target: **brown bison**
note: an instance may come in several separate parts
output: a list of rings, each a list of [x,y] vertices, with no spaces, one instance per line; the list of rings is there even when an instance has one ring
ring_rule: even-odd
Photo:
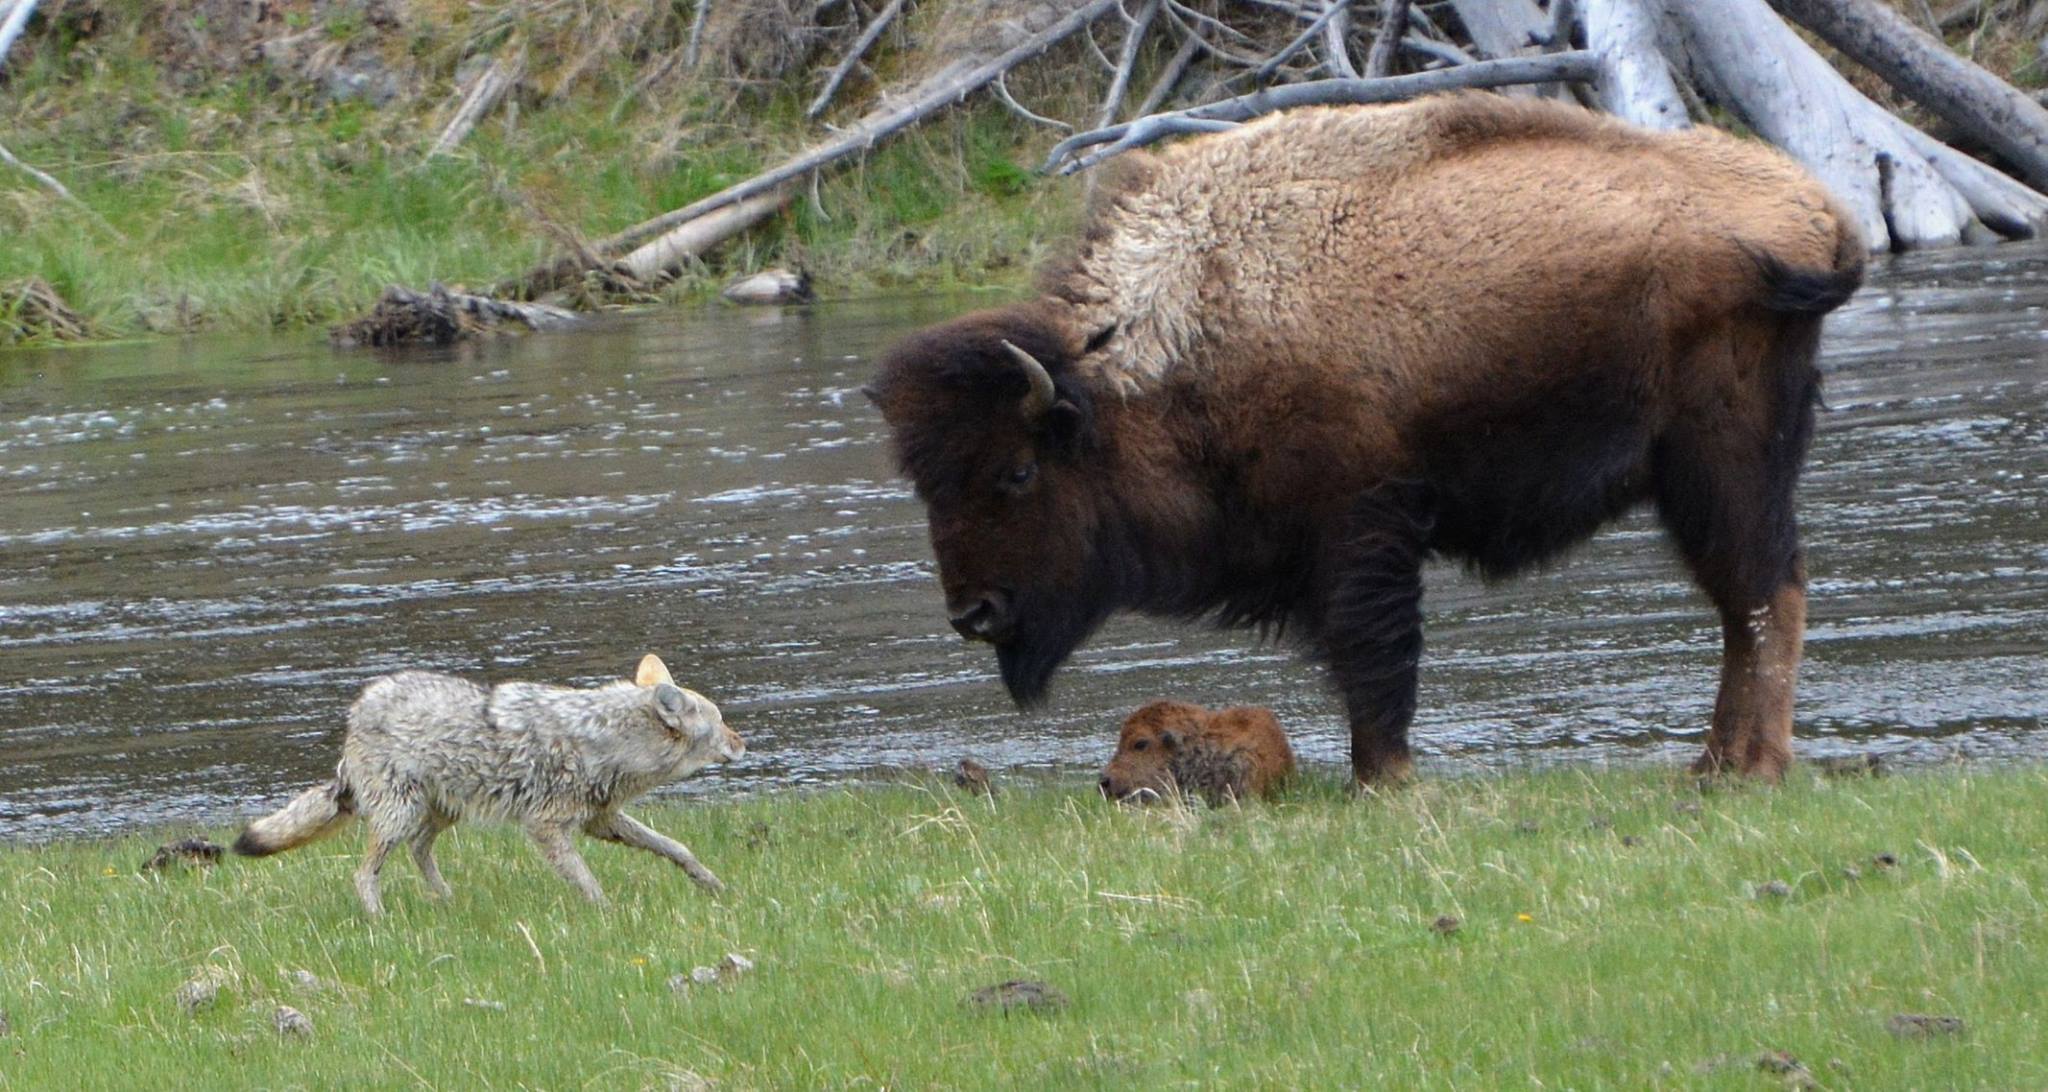
[[[1123,722],[1116,751],[1098,782],[1103,795],[1111,799],[1156,798],[1171,791],[1200,796],[1212,806],[1271,793],[1295,771],[1294,757],[1283,730],[1270,710],[1257,707],[1232,707],[1218,712],[1182,701],[1160,700],[1141,707]]]
[[[1285,631],[1325,664],[1349,714],[1353,771],[1362,782],[1406,775],[1420,650],[1421,565],[1428,556],[1456,557],[1487,578],[1508,577],[1554,557],[1633,505],[1650,502],[1722,618],[1724,669],[1700,768],[1778,777],[1789,760],[1793,689],[1805,622],[1804,574],[1792,500],[1821,381],[1813,360],[1822,318],[1859,286],[1865,248],[1850,218],[1818,183],[1771,149],[1706,129],[1654,134],[1565,105],[1472,94],[1394,106],[1296,111],[1125,160],[1072,257],[1046,273],[1040,297],[924,329],[890,350],[868,390],[891,428],[897,459],[925,505],[947,607],[960,634],[994,644],[1004,683],[1021,705],[1043,700],[1052,672],[1116,609]]]

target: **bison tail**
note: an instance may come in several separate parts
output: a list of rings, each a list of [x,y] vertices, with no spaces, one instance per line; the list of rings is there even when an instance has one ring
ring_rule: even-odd
[[[1821,269],[1795,267],[1755,247],[1745,247],[1761,274],[1764,291],[1762,306],[1771,311],[1790,314],[1822,315],[1840,306],[1861,286],[1865,270],[1866,250],[1860,231],[1855,230],[1848,213],[1830,204],[1838,230],[1836,248],[1831,268]]]
[[[1794,268],[1769,255],[1757,255],[1756,259],[1762,271],[1765,289],[1762,305],[1769,310],[1780,313],[1822,315],[1834,310],[1851,297],[1862,283],[1863,271],[1860,261],[1854,267],[1817,270]]]
[[[354,815],[354,804],[351,791],[338,778],[299,794],[281,810],[252,822],[242,831],[233,844],[232,850],[241,856],[262,857],[298,847],[334,833]]]

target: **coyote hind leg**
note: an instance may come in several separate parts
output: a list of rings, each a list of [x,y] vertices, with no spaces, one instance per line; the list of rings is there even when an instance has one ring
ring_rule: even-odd
[[[683,869],[694,882],[714,893],[723,891],[724,885],[685,845],[656,831],[620,811],[594,817],[585,827],[586,833],[602,840],[642,849],[668,859]]]
[[[433,854],[435,839],[452,824],[453,820],[438,810],[428,814],[410,844],[411,853],[431,896],[438,901],[452,897],[452,890],[443,877]]]

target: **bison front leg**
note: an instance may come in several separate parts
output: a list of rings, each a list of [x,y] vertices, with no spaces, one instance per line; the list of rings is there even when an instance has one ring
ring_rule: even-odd
[[[1422,648],[1421,567],[1431,523],[1420,500],[1379,491],[1362,500],[1355,513],[1354,534],[1341,551],[1321,638],[1322,652],[1343,699],[1351,729],[1351,751],[1354,776],[1362,786],[1404,781],[1413,771],[1407,731],[1415,710],[1418,667]]]

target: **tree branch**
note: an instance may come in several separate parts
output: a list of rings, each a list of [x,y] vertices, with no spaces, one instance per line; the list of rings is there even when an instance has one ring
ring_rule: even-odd
[[[1559,81],[1592,82],[1600,72],[1599,56],[1589,51],[1570,51],[1548,55],[1484,61],[1451,69],[1370,80],[1325,80],[1273,88],[1169,114],[1155,115],[1069,137],[1054,147],[1042,169],[1066,174],[1092,166],[1113,154],[1192,129],[1176,125],[1180,120],[1199,122],[1240,122],[1275,111],[1313,105],[1386,103],[1453,89],[1486,88]],[[1112,148],[1067,162],[1079,149],[1110,143]],[[1213,131],[1213,127],[1191,131]]]
[[[1161,6],[1161,0],[1147,0],[1136,19],[1128,25],[1116,72],[1098,115],[1097,126],[1106,125],[1112,123],[1125,96],[1146,34]]]
[[[890,0],[889,4],[871,21],[838,64],[830,71],[822,88],[806,109],[805,118],[810,121],[822,114],[844,80],[893,19],[903,10],[907,0]]]
[[[1384,78],[1392,75],[1402,41],[1406,34],[1410,0],[1385,0],[1382,10],[1381,22],[1369,51],[1365,74],[1369,78]]]

